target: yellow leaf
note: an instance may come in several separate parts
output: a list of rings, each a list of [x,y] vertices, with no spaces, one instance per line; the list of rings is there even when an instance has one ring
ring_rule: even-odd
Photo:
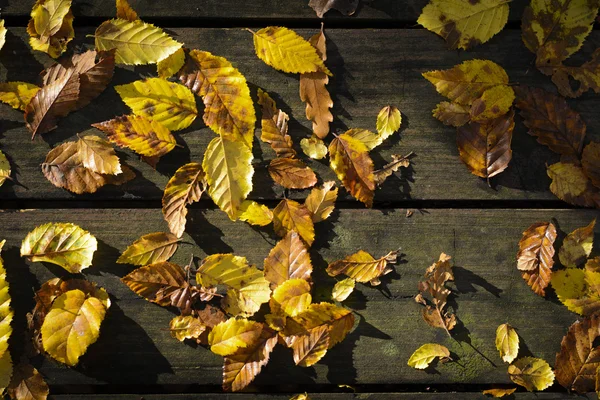
[[[129,4],[127,0],[116,0],[116,18],[122,19],[130,21],[134,21],[139,19],[138,15]]]
[[[180,341],[184,341],[186,339],[198,339],[202,333],[208,328],[197,318],[190,315],[185,316],[177,316],[172,319],[170,323],[170,329],[171,335],[175,338]]]
[[[417,22],[427,29],[443,37],[450,48],[468,49],[489,40],[503,29],[508,20],[510,0],[480,0],[476,1],[466,0],[430,0],[429,4],[425,6]]]
[[[160,157],[169,152],[177,145],[176,140],[168,129],[159,122],[155,120],[150,120],[144,116],[132,115],[126,115],[110,120],[98,123],[92,124],[92,126],[106,133],[109,140],[121,147],[128,148],[141,155],[147,157]]]
[[[304,394],[300,394],[293,396],[295,397],[290,398],[290,400],[310,400],[310,398],[307,393],[302,393]]]
[[[231,318],[226,321],[220,323],[213,328],[208,336],[208,340],[211,347],[211,351],[216,354],[223,356],[228,356],[236,353],[239,349],[248,347],[260,337],[262,332],[262,324],[242,318]]]
[[[331,276],[336,276],[342,273],[355,280],[363,283],[370,282],[374,286],[379,284],[379,278],[393,270],[387,265],[396,263],[398,252],[393,251],[384,256],[379,259],[375,259],[367,252],[360,250],[360,251],[341,260],[336,261],[330,264],[327,268],[327,273]]]
[[[308,246],[311,246],[315,238],[314,227],[310,211],[303,205],[293,200],[283,199],[273,211],[273,222],[275,233],[282,237],[286,236],[291,231],[296,231]]]
[[[7,30],[4,25],[5,25],[5,21],[2,19],[0,19],[0,49],[2,49],[5,43]]]
[[[156,263],[166,261],[175,253],[179,241],[178,237],[170,233],[162,232],[155,232],[143,236],[137,240],[122,253],[117,262],[121,264],[130,264],[142,266]]]
[[[34,50],[38,50],[48,53],[51,57],[56,58],[66,50],[68,43],[74,38],[73,21],[73,15],[71,9],[71,0],[38,0],[32,9],[31,16],[27,29],[30,36],[30,44]]]
[[[383,143],[383,137],[380,135],[365,129],[354,128],[349,130],[344,133],[345,137],[351,137],[363,143],[367,147],[368,151],[373,149]]]
[[[264,261],[264,273],[265,277],[271,284],[271,288],[274,289],[289,279],[298,279],[309,280],[313,269],[307,247],[296,231],[292,230],[286,234],[286,236],[276,244]]]
[[[214,254],[204,259],[201,266],[198,269],[196,277],[197,283],[207,287],[219,285],[224,285],[228,288],[227,295],[223,300],[223,307],[228,313],[235,315],[250,316],[259,310],[260,305],[269,301],[271,291],[269,287],[269,282],[265,279],[262,271],[253,266],[248,265],[246,258],[232,255],[233,254]]]
[[[571,311],[586,316],[593,314],[600,309],[600,272],[593,271],[588,269],[584,270],[576,268],[567,268],[567,269],[554,272],[552,276],[551,284],[555,291],[559,300]]]
[[[585,206],[589,207],[600,204],[597,198],[593,202],[585,196],[593,194],[594,189],[590,189],[591,184],[584,173],[582,168],[574,164],[559,162],[548,166],[547,173],[553,182],[550,185],[550,189],[558,198],[571,204]]]
[[[355,280],[351,278],[347,278],[337,282],[334,287],[332,292],[332,296],[333,300],[341,302],[347,299],[353,291],[355,287]]]
[[[1,150],[0,152],[0,187],[4,183],[6,179],[10,179],[11,169],[10,163],[9,162],[5,155]]]
[[[573,268],[585,262],[591,253],[593,245],[594,235],[594,229],[596,221],[595,218],[588,226],[577,229],[570,233],[564,240],[562,246],[559,251],[559,261],[566,267]]]
[[[444,346],[437,344],[431,343],[427,343],[418,348],[411,356],[408,361],[408,365],[416,369],[425,369],[430,366],[431,363],[435,358],[446,359],[450,358],[450,353],[448,349]]]
[[[503,68],[494,62],[487,60],[474,59],[466,61],[448,70],[439,70],[426,72],[422,75],[432,83],[440,94],[461,105],[471,105],[477,99],[481,97],[486,90],[499,85],[508,85],[509,81],[508,76]]]
[[[123,173],[119,159],[111,145],[100,137],[93,135],[89,135],[80,137],[77,143],[79,155],[80,155],[83,166],[92,171],[101,174],[117,175]]]
[[[322,159],[328,154],[328,150],[326,146],[323,141],[316,136],[312,136],[311,138],[303,138],[300,142],[301,147],[305,155],[313,159],[318,160]]]
[[[192,91],[203,98],[205,108],[203,117],[205,124],[218,134],[234,141],[243,141],[251,150],[253,142],[256,118],[253,104],[245,77],[224,58],[212,55],[211,53],[192,49],[187,56],[186,62],[178,74],[180,82],[186,86]]]
[[[273,218],[273,214],[271,210],[266,206],[250,200],[245,200],[241,205],[239,219],[243,221],[247,222],[252,225],[260,226],[264,226],[268,225],[272,222]]]
[[[86,352],[88,347],[98,339],[100,332],[100,327],[107,310],[102,301],[95,297],[89,297],[80,290],[76,289],[64,293],[55,300],[45,318],[41,328],[42,341],[44,349],[51,357],[70,366],[75,366],[78,362],[80,357]]]
[[[498,398],[502,398],[503,397],[512,395],[516,390],[516,388],[502,389],[504,388],[495,388],[491,389],[485,390],[481,394],[488,395]]]
[[[517,360],[508,367],[508,374],[513,382],[524,387],[529,391],[539,390],[540,391],[549,387],[553,384],[555,376],[553,371],[546,361],[538,358],[528,357],[524,357]]]
[[[327,181],[320,187],[313,188],[305,200],[304,204],[311,214],[312,219],[314,223],[320,222],[327,219],[331,214],[335,207],[335,201],[337,200],[338,190],[334,181]]]
[[[218,207],[227,214],[231,220],[236,220],[239,215],[241,205],[252,189],[252,177],[254,173],[254,169],[251,163],[253,158],[251,150],[243,143],[231,141],[223,137],[216,137],[209,144],[206,150],[202,164],[209,186],[208,193]]]
[[[353,328],[355,319],[351,311],[333,304],[324,302],[320,303],[314,303],[309,306],[307,310],[295,317],[288,317],[286,325],[283,331],[283,336],[301,336],[309,334],[312,329],[325,325],[329,327],[329,334],[330,338],[328,347],[329,349],[343,340],[349,331]]]
[[[183,66],[185,62],[185,52],[183,48],[179,48],[179,49],[170,55],[166,58],[162,60],[157,63],[157,73],[159,77],[164,79],[169,78],[178,72]]]
[[[11,324],[14,314],[10,306],[11,302],[11,299],[9,291],[9,285],[6,279],[6,270],[4,266],[4,261],[0,255],[0,377],[0,395],[3,393],[3,389],[7,387],[12,373],[12,363],[9,350],[8,349],[8,342],[12,333],[12,328]],[[6,240],[2,240],[0,243],[0,252],[1,252]]]
[[[519,339],[518,335],[513,327],[506,323],[499,326],[496,331],[496,347],[500,353],[501,358],[504,362],[511,363],[517,357],[519,348]]]
[[[486,90],[482,95],[482,96],[474,101],[470,110],[470,117],[472,121],[483,122],[502,116],[508,113],[515,99],[515,95],[513,90],[511,87],[503,85],[499,85]]]
[[[201,164],[193,162],[184,165],[180,167],[166,185],[162,200],[162,210],[164,217],[168,224],[170,230],[175,236],[180,237],[183,235],[186,225],[187,205],[200,200],[202,194],[206,189],[207,183],[205,174]]]
[[[160,62],[182,47],[182,44],[175,41],[161,29],[151,24],[147,24],[140,20],[130,21],[118,18],[106,21],[97,28],[95,34],[95,46],[96,50],[107,50],[116,49],[115,56],[115,62],[119,64],[133,65],[150,64]]]
[[[16,81],[12,82],[0,83],[0,100],[14,108],[24,111],[27,105],[40,89],[37,85],[25,82]]]
[[[402,120],[400,111],[394,106],[386,106],[379,112],[376,123],[377,131],[382,140],[386,139],[399,130],[401,125]]]
[[[268,65],[278,70],[290,73],[307,73],[320,71],[332,76],[314,47],[308,42],[293,31],[284,27],[275,27],[271,26],[260,30],[254,34],[254,43],[257,56]]]
[[[289,341],[288,346],[293,348],[294,363],[303,367],[310,367],[322,359],[325,355],[329,347],[330,337],[330,327],[327,325],[323,325],[312,329],[307,334],[297,337],[296,337]]]
[[[37,227],[32,231],[28,233],[22,243],[20,251],[21,256],[26,257],[35,262],[49,262],[60,266],[72,273],[78,273],[82,270],[90,266],[92,262],[93,255],[97,248],[97,241],[95,237],[75,224],[67,223],[48,223]]]
[[[311,288],[309,283],[303,279],[289,279],[281,284],[274,290],[270,301],[271,313],[276,315],[282,312],[287,315],[293,317],[305,311],[312,302],[312,297],[310,293]]]
[[[115,90],[118,92],[122,99],[132,110],[135,115],[139,115],[160,123],[170,130],[175,131],[187,128],[195,119],[197,115],[197,111],[195,99],[193,93],[185,86],[159,78],[148,78],[150,79],[136,81],[128,84],[115,86]]]

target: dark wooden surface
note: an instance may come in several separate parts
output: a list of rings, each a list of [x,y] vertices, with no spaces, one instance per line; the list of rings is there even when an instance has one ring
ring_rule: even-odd
[[[285,399],[307,390],[313,399],[480,399],[483,388],[512,386],[494,345],[495,328],[506,321],[517,328],[523,344],[522,354],[544,358],[552,365],[562,337],[576,317],[551,296],[543,300],[529,289],[516,269],[515,257],[521,232],[533,222],[554,218],[563,232],[588,224],[599,212],[571,208],[549,193],[545,166],[558,158],[528,135],[518,121],[513,142],[514,157],[508,169],[492,181],[492,186],[470,174],[459,160],[454,129],[441,125],[430,112],[442,99],[420,73],[449,67],[471,58],[495,60],[507,70],[512,83],[525,83],[553,90],[552,84],[533,67],[533,56],[522,44],[518,27],[525,0],[512,1],[509,27],[484,45],[466,53],[448,50],[440,37],[416,27],[416,19],[427,0],[365,0],[354,17],[343,17],[334,11],[327,14],[328,66],[334,74],[329,87],[334,100],[334,133],[353,127],[375,129],[375,116],[384,105],[395,104],[404,113],[401,132],[372,153],[380,166],[394,154],[416,153],[412,169],[392,177],[376,194],[374,210],[366,210],[342,190],[332,219],[316,226],[317,239],[311,251],[317,283],[314,301],[328,300],[334,281],[323,272],[327,263],[362,249],[378,256],[400,247],[404,255],[394,274],[385,277],[379,289],[360,284],[344,305],[356,311],[357,323],[353,332],[313,368],[294,367],[290,352],[280,347],[246,394],[220,394],[222,358],[202,347],[185,345],[170,337],[167,327],[174,312],[147,302],[133,294],[119,279],[133,268],[115,263],[120,253],[141,234],[168,230],[159,208],[163,188],[174,171],[185,162],[200,160],[213,134],[199,119],[189,128],[175,134],[182,146],[163,158],[155,171],[127,150],[117,151],[136,172],[138,178],[121,187],[106,187],[92,195],[76,196],[50,185],[39,168],[49,149],[83,131],[104,135],[89,124],[129,112],[111,86],[89,106],[61,120],[57,130],[31,142],[20,112],[0,104],[0,147],[12,163],[16,183],[6,182],[0,191],[0,239],[8,239],[3,253],[17,313],[12,344],[15,355],[23,348],[24,314],[33,307],[32,291],[49,278],[65,273],[51,264],[31,263],[19,257],[19,244],[29,230],[45,222],[75,222],[95,235],[100,241],[93,265],[83,276],[106,288],[113,300],[98,342],[91,347],[78,368],[66,368],[41,357],[33,361],[50,384],[56,400],[108,400]],[[290,132],[296,145],[311,132],[298,93],[298,77],[272,70],[255,57],[251,36],[242,26],[288,25],[308,39],[321,26],[307,0],[206,0],[200,1],[130,0],[141,16],[164,26],[188,47],[206,50],[228,58],[247,78],[254,97],[258,87],[268,91],[291,117]],[[192,207],[187,233],[173,260],[183,265],[190,257],[225,252],[243,255],[259,266],[277,240],[271,228],[255,229],[242,222],[233,223],[207,199]],[[454,340],[425,324],[413,299],[421,274],[443,251],[454,256],[456,280],[452,302],[460,321]],[[0,52],[0,81],[36,81],[41,70],[53,62],[47,55],[30,51],[24,27],[34,0],[0,0],[0,8],[9,28],[6,45]],[[95,26],[114,15],[114,1],[74,0],[76,38],[70,48],[89,47]],[[265,169],[274,153],[260,142],[257,128],[254,152],[256,171],[251,197],[272,205],[285,194],[272,184]],[[426,341],[448,345],[456,362],[439,366],[433,374],[415,370],[405,365],[410,354]],[[600,96],[588,94],[570,103],[588,124],[588,140],[600,140]],[[156,74],[153,67],[117,68],[113,84],[120,84]],[[515,399],[563,399],[568,394],[556,384],[546,392],[534,395],[519,391]],[[326,162],[308,161],[323,181],[334,177]],[[576,62],[600,45],[600,34],[593,31]],[[293,191],[286,196],[303,200],[307,191]],[[353,385],[359,393],[353,394],[337,385]],[[412,218],[405,217],[407,207],[414,211]]]

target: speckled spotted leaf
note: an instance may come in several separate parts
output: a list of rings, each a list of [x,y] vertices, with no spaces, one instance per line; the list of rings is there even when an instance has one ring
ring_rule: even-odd
[[[591,253],[593,245],[594,235],[594,231],[596,220],[594,219],[588,226],[576,229],[565,238],[559,251],[559,259],[562,265],[566,267],[573,268],[578,266],[584,264]]]
[[[23,111],[32,99],[40,89],[38,86],[27,82],[13,81],[15,82],[10,82],[0,83],[0,101],[7,104],[16,109]]]
[[[21,256],[29,258],[32,262],[49,262],[60,266],[72,273],[78,273],[92,264],[93,255],[97,248],[97,241],[95,237],[75,224],[69,223],[48,223],[37,227],[32,231],[28,233],[22,243],[20,251]]]
[[[578,97],[589,90],[593,90],[596,94],[600,93],[600,50],[596,49],[589,60],[580,66],[574,67],[561,65],[552,67],[552,80],[557,87],[560,94],[567,97]]]
[[[273,222],[275,233],[282,237],[286,236],[291,231],[296,231],[308,246],[311,246],[315,238],[314,227],[310,211],[303,205],[293,200],[283,199],[273,211],[274,218]]]
[[[548,363],[542,359],[531,357],[522,357],[511,364],[508,368],[508,373],[511,380],[515,383],[524,387],[529,391],[539,391],[544,390],[552,385],[554,381],[555,375]]]
[[[523,232],[523,236],[519,242],[519,251],[517,255],[517,268],[521,271],[523,278],[536,294],[543,296],[545,295],[545,289],[550,282],[552,274],[552,268],[554,264],[554,256],[555,252],[554,245],[557,235],[556,227],[552,223],[546,222],[539,222],[533,224]]]
[[[71,10],[71,0],[38,0],[34,5],[31,12],[31,18],[27,27],[27,31],[30,37],[29,43],[33,49],[44,52],[55,58],[61,55],[66,49],[69,42],[74,38],[73,21],[73,14]]]
[[[580,166],[569,162],[559,162],[548,166],[547,173],[552,181],[550,188],[551,192],[560,199],[570,204],[579,206],[600,208],[600,192],[590,181]]]
[[[170,233],[162,232],[156,232],[142,236],[131,245],[122,253],[117,262],[123,264],[130,264],[142,266],[166,261],[175,253],[179,241],[178,237]]]
[[[276,158],[271,161],[268,167],[269,174],[276,183],[288,189],[306,189],[314,186],[317,182],[317,178],[313,170],[302,161],[294,158]]]
[[[319,18],[323,18],[326,13],[330,10],[336,10],[345,15],[352,15],[356,10],[359,4],[359,0],[309,0],[309,6],[314,9],[316,13]]]
[[[177,74],[181,83],[187,87],[194,93],[202,97],[205,105],[204,122],[215,132],[233,141],[241,141],[251,148],[254,136],[254,127],[256,119],[253,103],[245,77],[225,58],[216,56],[204,51],[192,50],[187,55],[185,64]]]
[[[438,344],[432,343],[427,343],[418,348],[411,356],[408,361],[408,365],[416,369],[426,369],[438,357],[441,361],[446,360],[450,358],[450,351],[444,346]]]
[[[14,314],[11,308],[11,298],[9,290],[9,284],[6,278],[6,270],[4,266],[4,261],[0,255],[0,377],[0,395],[7,386],[13,371],[11,357],[8,347],[10,338],[13,330],[11,325]],[[2,240],[0,243],[0,252],[1,252],[6,240]]]
[[[310,293],[311,287],[309,283],[303,279],[288,279],[281,284],[275,289],[269,302],[272,315],[284,315],[293,317],[305,311],[312,302],[312,297]]]
[[[337,199],[338,189],[333,181],[326,181],[322,186],[313,188],[310,193],[306,198],[304,204],[311,214],[313,222],[317,223],[327,219],[333,211],[335,207],[335,203]]]
[[[516,331],[512,326],[507,323],[499,325],[496,331],[496,339],[495,341],[496,347],[499,352],[501,357],[504,362],[511,363],[517,357],[519,348],[519,337]]]
[[[483,122],[503,116],[508,113],[513,104],[515,97],[514,91],[511,87],[503,85],[499,85],[486,90],[482,95],[482,96],[474,101],[469,111],[471,121]]]
[[[393,251],[378,259],[373,258],[370,254],[362,250],[341,260],[330,263],[327,269],[327,273],[331,276],[335,276],[343,274],[359,282],[365,283],[369,282],[374,286],[380,283],[379,278],[388,273],[392,272],[392,268],[388,266],[397,262],[398,251]]]
[[[265,277],[271,284],[271,288],[274,289],[279,285],[290,279],[298,279],[309,280],[313,269],[307,247],[296,231],[292,230],[286,234],[284,238],[279,241],[264,260],[264,273]]]
[[[223,356],[227,356],[236,353],[239,349],[246,348],[257,340],[261,335],[263,326],[259,323],[242,318],[231,318],[217,325],[212,329],[208,337],[211,351],[216,354]]]
[[[297,154],[292,145],[292,140],[288,132],[288,126],[289,116],[284,112],[277,108],[274,100],[270,97],[268,93],[259,88],[258,91],[258,103],[262,108],[261,131],[261,141],[268,143],[275,152],[278,158],[294,158]]]

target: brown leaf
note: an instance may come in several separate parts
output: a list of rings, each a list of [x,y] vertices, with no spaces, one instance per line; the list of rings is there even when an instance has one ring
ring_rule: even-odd
[[[317,182],[317,178],[313,170],[302,161],[294,158],[278,158],[272,160],[269,165],[268,170],[271,177],[277,184],[289,189],[305,189],[314,186]]]
[[[49,394],[49,387],[41,375],[36,368],[29,364],[19,364],[14,370],[8,390],[10,397],[17,400],[46,400]]]
[[[584,148],[581,161],[583,169],[584,174],[588,177],[593,185],[600,188],[600,143],[595,142],[591,142]]]
[[[517,268],[521,271],[523,278],[537,295],[545,296],[545,289],[550,282],[552,274],[552,268],[554,264],[554,256],[555,252],[554,245],[557,235],[556,227],[551,223],[545,222],[539,222],[532,225],[524,232],[519,244],[519,251],[517,255]]]
[[[330,327],[327,325],[322,325],[315,328],[311,329],[309,334],[296,337],[293,341],[291,346],[293,350],[293,357],[295,364],[304,367],[310,367],[319,361],[326,353],[329,346],[329,333]]]
[[[261,140],[266,143],[270,144],[275,153],[278,158],[294,158],[297,154],[292,145],[292,140],[288,133],[288,126],[289,116],[284,112],[277,108],[274,100],[265,92],[259,88],[258,91],[258,102],[262,108],[261,131]]]
[[[313,133],[318,137],[322,139],[328,135],[330,129],[329,125],[333,120],[333,116],[330,111],[333,106],[333,101],[326,87],[329,82],[329,77],[324,72],[318,71],[317,72],[300,74],[300,97],[302,101],[306,103],[306,118],[313,122]],[[309,41],[317,51],[322,60],[326,61],[326,39],[323,30],[323,24],[322,24],[320,33],[313,36]]]
[[[315,236],[314,231],[314,227],[310,211],[303,205],[293,200],[283,199],[273,211],[273,225],[275,233],[282,237],[286,236],[291,231],[296,231],[308,246],[312,245]]]
[[[116,0],[116,17],[120,19],[124,19],[130,21],[134,21],[139,19],[138,15],[132,8],[129,4],[127,0]]]
[[[568,162],[560,162],[548,166],[547,173],[552,180],[550,190],[559,198],[567,203],[579,206],[600,208],[600,190],[592,185],[591,181],[586,176],[581,166]]]
[[[577,321],[571,325],[567,333],[562,339],[560,352],[556,355],[555,372],[557,381],[568,390],[573,390],[580,394],[595,390],[596,371],[600,366],[600,348],[594,343],[600,335],[600,315],[596,314],[581,321]]]
[[[453,126],[458,127],[462,126],[466,124],[471,120],[470,111],[470,106],[460,104],[452,102],[440,102],[433,111],[433,116],[440,121],[445,125]]]
[[[386,179],[392,175],[392,173],[397,172],[399,168],[407,168],[410,166],[410,162],[409,158],[412,154],[409,154],[405,156],[397,155],[392,155],[393,161],[387,164],[381,169],[374,172],[374,180],[376,185],[379,186],[384,183]]]
[[[314,9],[316,13],[319,18],[323,18],[324,14],[332,9],[336,10],[345,15],[352,15],[356,10],[359,4],[359,0],[309,0],[309,6]]]
[[[448,334],[456,326],[456,316],[447,312],[447,299],[451,292],[445,285],[448,282],[454,280],[452,269],[450,262],[451,257],[442,253],[438,261],[431,265],[426,271],[424,276],[425,280],[419,282],[418,289],[420,293],[415,298],[416,302],[425,306],[422,313],[424,319],[430,326],[445,329]],[[429,298],[425,298],[424,295],[429,295]]]
[[[77,108],[77,104],[80,96],[80,79],[79,74],[75,73],[66,74],[41,88],[26,107],[24,116],[27,127],[32,133],[32,139],[37,133],[42,134],[50,131],[56,128],[58,118],[65,116]]]
[[[186,275],[183,269],[176,264],[165,262],[161,262],[152,264],[136,269],[121,279],[132,291],[145,298],[149,301],[154,302],[162,306],[167,306],[171,305],[171,295],[178,290],[187,288],[189,286]]]
[[[582,65],[578,67],[560,65],[551,67],[552,71],[552,80],[557,87],[560,94],[567,97],[579,97],[584,93],[591,89],[600,94],[600,49],[596,49],[592,55],[591,59]],[[571,81],[577,82],[575,90],[573,88]]]
[[[539,88],[530,88],[526,86],[519,86],[514,89],[517,96],[515,105],[519,109],[525,125],[529,128],[529,134],[537,137],[538,142],[549,147],[553,151],[559,154],[579,158],[583,147],[583,142],[586,132],[586,126],[579,114],[570,108],[564,98],[551,93]]]
[[[514,126],[514,111],[504,116],[483,123],[475,122],[470,123],[457,129],[457,142],[461,159],[467,166],[472,173],[477,176],[488,179],[499,174],[507,168],[512,156],[511,143]]]
[[[270,286],[272,290],[287,280],[292,279],[300,279],[309,280],[313,269],[307,247],[306,246],[296,231],[292,230],[286,234],[284,238],[279,241],[264,260],[264,274],[266,279],[272,284]]]

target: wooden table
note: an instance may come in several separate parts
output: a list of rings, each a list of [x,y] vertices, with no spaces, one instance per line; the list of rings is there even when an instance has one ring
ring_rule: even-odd
[[[23,347],[24,314],[33,307],[33,288],[62,271],[18,257],[20,242],[33,227],[49,221],[76,223],[99,238],[99,249],[84,276],[107,289],[114,300],[97,343],[92,345],[77,368],[68,368],[42,358],[33,361],[50,384],[54,399],[143,399],[151,400],[232,399],[285,399],[307,390],[314,399],[482,399],[481,390],[497,385],[510,388],[511,381],[494,345],[496,326],[507,321],[517,328],[524,344],[522,352],[553,362],[562,337],[576,316],[553,298],[543,299],[532,292],[517,272],[515,258],[522,231],[535,221],[555,219],[562,230],[568,232],[598,216],[597,211],[572,208],[549,193],[545,166],[558,158],[529,135],[518,120],[513,141],[513,159],[508,169],[489,185],[471,174],[459,160],[454,129],[444,126],[431,116],[431,111],[442,98],[420,74],[424,71],[449,68],[469,58],[491,59],[504,67],[512,81],[553,89],[551,82],[533,67],[533,55],[521,44],[520,19],[526,1],[512,2],[509,26],[491,41],[468,52],[448,50],[441,38],[418,27],[415,22],[427,0],[366,0],[353,18],[330,12],[325,20],[329,67],[335,75],[329,86],[335,103],[333,131],[340,132],[351,126],[374,130],[376,113],[388,103],[400,107],[404,120],[401,132],[373,153],[378,165],[395,154],[416,153],[412,168],[394,176],[376,193],[374,209],[366,210],[342,190],[333,218],[316,226],[317,238],[311,252],[316,271],[316,300],[328,300],[333,281],[323,272],[327,263],[363,249],[379,256],[400,247],[404,256],[395,273],[377,289],[361,284],[344,304],[355,311],[358,323],[353,332],[313,368],[294,367],[290,352],[280,347],[246,394],[220,394],[222,358],[201,347],[181,344],[170,336],[167,326],[174,313],[137,297],[120,280],[132,267],[115,264],[118,254],[142,234],[167,230],[159,207],[163,189],[170,176],[183,163],[200,160],[213,133],[198,119],[191,127],[175,135],[184,148],[175,148],[154,170],[131,153],[119,150],[138,177],[122,187],[106,187],[92,195],[76,196],[50,185],[39,168],[50,148],[90,128],[90,124],[129,112],[111,86],[89,106],[62,119],[57,130],[31,142],[21,112],[0,105],[0,148],[10,157],[16,183],[7,182],[0,190],[0,238],[8,239],[4,253],[16,314],[12,344],[15,358]],[[142,19],[162,26],[188,47],[202,49],[227,58],[247,77],[254,97],[258,87],[268,91],[291,117],[290,132],[296,144],[311,133],[298,92],[298,77],[273,70],[255,56],[251,35],[240,27],[289,26],[308,39],[321,25],[306,0],[130,0]],[[200,257],[219,252],[235,252],[259,266],[277,239],[271,229],[255,229],[242,222],[233,223],[207,199],[191,207],[187,231],[173,261],[184,265],[192,254]],[[454,339],[426,325],[413,298],[419,278],[442,251],[452,255],[456,266],[453,305],[461,322]],[[1,81],[36,81],[41,70],[53,62],[44,54],[30,51],[25,30],[33,0],[1,0],[2,14],[10,30],[0,56]],[[101,22],[114,16],[114,1],[74,0],[76,38],[70,48],[92,45],[89,35]],[[254,150],[256,172],[251,197],[274,207],[284,194],[269,178],[265,168],[273,154],[263,143]],[[447,345],[458,360],[438,367],[434,374],[407,367],[409,355],[426,341]],[[600,140],[600,96],[587,94],[569,104],[586,120],[590,140]],[[114,86],[154,74],[154,68],[117,68]],[[537,396],[519,390],[517,399],[560,399],[568,394],[556,384]],[[326,162],[312,161],[310,165],[324,181],[334,177]],[[582,51],[589,55],[600,43],[600,33],[593,30]],[[287,196],[303,200],[307,191],[295,191]],[[414,210],[414,216],[406,218],[406,209]],[[337,385],[352,385],[356,393]]]

